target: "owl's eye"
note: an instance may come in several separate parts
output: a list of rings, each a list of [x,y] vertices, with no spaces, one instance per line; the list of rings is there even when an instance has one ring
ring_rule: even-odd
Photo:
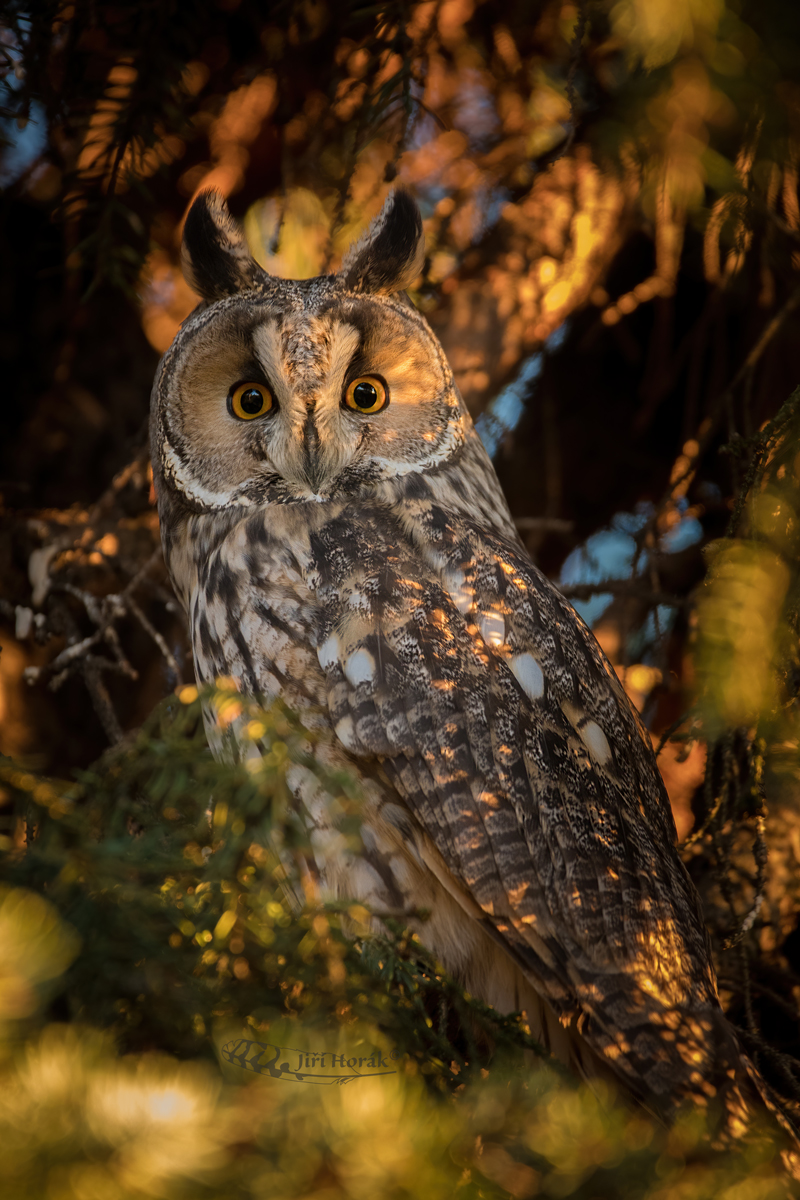
[[[344,398],[344,402],[350,409],[365,414],[370,414],[378,412],[388,404],[388,391],[384,383],[377,376],[363,376],[355,379],[347,387]]]
[[[228,410],[234,416],[243,420],[250,420],[265,415],[274,407],[274,398],[268,388],[264,385],[252,382],[245,382],[235,386],[228,395]]]

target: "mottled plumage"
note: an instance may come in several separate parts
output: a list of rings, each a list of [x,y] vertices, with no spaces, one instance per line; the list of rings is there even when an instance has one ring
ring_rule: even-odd
[[[681,1102],[723,1094],[732,1120],[762,1088],[721,1012],[699,900],[676,851],[674,824],[648,736],[590,631],[529,558],[519,540],[490,461],[472,426],[439,343],[402,291],[421,268],[421,219],[412,199],[397,191],[336,275],[298,282],[271,278],[254,263],[219,197],[199,197],[186,220],[186,274],[206,300],[185,323],[162,362],[153,393],[152,448],[166,562],[189,617],[198,679],[234,676],[246,692],[283,697],[315,732],[323,761],[357,771],[365,789],[363,856],[345,855],[315,775],[297,765],[290,784],[313,832],[313,872],[323,890],[364,900],[376,909],[430,910],[430,919],[416,924],[422,939],[471,991],[504,1011],[525,1008],[535,1036],[586,1074],[610,1073],[632,1094],[667,1120]],[[345,390],[364,377],[388,388],[389,405],[370,415],[344,404]],[[247,381],[269,393],[271,410],[253,420],[233,416],[229,396]]]

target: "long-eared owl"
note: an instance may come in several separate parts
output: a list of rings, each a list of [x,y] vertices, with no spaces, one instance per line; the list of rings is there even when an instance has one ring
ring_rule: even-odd
[[[248,694],[283,698],[315,733],[316,754],[359,775],[365,798],[361,854],[342,853],[316,776],[298,764],[289,780],[310,832],[322,893],[358,898],[377,912],[429,910],[418,935],[469,991],[503,1011],[524,1010],[535,1037],[585,1075],[612,1074],[625,1090],[667,1120],[681,1102],[721,1095],[731,1115],[762,1088],[721,1011],[699,899],[676,850],[673,819],[648,736],[589,629],[528,557],[439,343],[404,291],[421,271],[424,255],[421,217],[409,194],[397,190],[336,273],[299,282],[270,277],[254,260],[220,196],[200,194],[186,218],[184,273],[204,301],[184,324],[161,362],[153,392],[151,442],[165,559],[189,620],[198,680],[233,676]]]

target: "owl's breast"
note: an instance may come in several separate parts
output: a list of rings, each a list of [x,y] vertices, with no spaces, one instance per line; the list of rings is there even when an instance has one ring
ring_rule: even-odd
[[[188,606],[195,663],[199,681],[209,683],[220,677],[233,677],[243,691],[269,700],[279,697],[315,727],[327,726],[344,751],[365,752],[339,720],[340,675],[329,660],[333,651],[349,685],[365,684],[402,698],[418,664],[410,660],[403,671],[394,651],[387,662],[380,661],[383,640],[393,634],[398,654],[407,641],[413,651],[415,621],[429,622],[431,576],[391,505],[354,499],[348,502],[281,504],[247,513],[219,528],[217,540],[195,536],[195,544],[204,548],[194,556]],[[365,756],[382,755],[377,743]]]
[[[200,682],[210,682],[221,676],[233,677],[243,690],[268,700],[278,697],[300,712],[325,703],[325,683],[315,650],[322,604],[313,583],[309,552],[309,528],[323,515],[310,506],[275,506],[255,513],[247,513],[195,564],[196,582],[190,600],[190,623],[196,668]],[[308,520],[301,511],[308,507]]]

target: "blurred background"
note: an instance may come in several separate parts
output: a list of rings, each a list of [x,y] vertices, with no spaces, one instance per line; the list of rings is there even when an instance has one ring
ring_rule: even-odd
[[[161,561],[147,450],[149,393],[157,361],[196,302],[177,265],[183,218],[198,190],[218,188],[243,226],[254,255],[270,272],[296,279],[331,271],[398,182],[412,190],[423,212],[428,256],[410,295],[440,337],[531,554],[591,624],[653,735],[688,865],[704,898],[725,1005],[760,1065],[788,1101],[800,1101],[800,761],[798,757],[800,457],[800,8],[790,0],[509,0],[433,0],[366,5],[344,0],[159,0],[5,2],[0,11],[0,255],[0,363],[0,750],[24,772],[2,794],[10,804],[22,778],[71,780],[111,748],[124,755],[162,697],[193,683],[190,649]],[[2,845],[12,853],[21,829],[11,821]]]

